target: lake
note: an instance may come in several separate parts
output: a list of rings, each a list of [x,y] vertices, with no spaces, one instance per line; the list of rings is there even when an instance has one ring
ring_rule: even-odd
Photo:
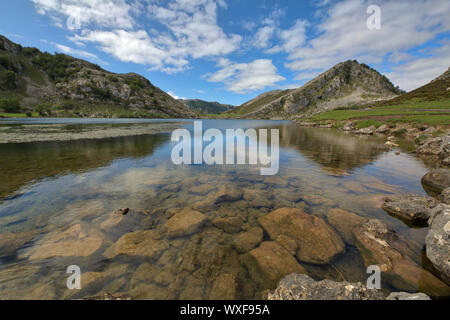
[[[0,299],[53,299],[84,298],[109,293],[122,293],[134,299],[205,299],[218,298],[257,299],[280,278],[279,268],[274,271],[255,270],[245,247],[259,237],[257,243],[270,240],[267,232],[261,232],[260,218],[279,208],[297,208],[309,215],[328,221],[330,211],[338,209],[349,211],[361,217],[379,219],[405,243],[408,257],[424,272],[429,268],[423,249],[427,228],[412,228],[381,210],[382,198],[387,195],[408,193],[425,194],[420,182],[421,178],[434,164],[399,149],[388,149],[381,138],[354,136],[330,129],[305,128],[286,121],[238,120],[203,120],[203,128],[232,129],[262,128],[279,129],[280,139],[279,173],[274,176],[260,176],[260,165],[173,165],[170,152],[175,144],[169,140],[174,128],[194,128],[191,120],[17,119],[0,121],[0,138],[14,137],[16,143],[0,143],[0,295]],[[345,249],[328,262],[319,264],[297,260],[310,276],[317,280],[324,279],[365,283],[368,276],[362,253],[356,244],[345,241]],[[448,296],[448,286],[433,287],[418,280],[417,285],[405,284],[394,277],[382,278],[382,289],[386,291],[421,291],[436,297]],[[190,224],[188,229],[171,229],[168,221],[182,211],[203,222]],[[81,290],[67,290],[66,282],[70,275],[66,271],[69,265],[80,266],[81,274]],[[79,133],[80,139],[71,141],[66,138]],[[124,215],[116,211],[122,208],[131,209]],[[59,135],[66,141],[43,141],[47,138],[57,140]],[[314,251],[316,244],[312,243],[308,249]],[[31,142],[19,142],[25,137]]]

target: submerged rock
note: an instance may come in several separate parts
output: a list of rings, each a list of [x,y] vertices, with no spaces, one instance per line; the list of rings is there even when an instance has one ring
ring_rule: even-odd
[[[206,221],[207,219],[205,215],[197,211],[190,209],[186,208],[181,211],[170,218],[165,225],[167,229],[167,233],[169,238],[181,237],[193,234],[199,231]]]
[[[431,210],[436,207],[439,203],[437,200],[431,197],[409,194],[407,195],[398,195],[386,197],[382,207],[385,211],[405,221],[407,224],[412,225],[426,226],[427,222],[431,215]]]
[[[272,240],[276,241],[280,235],[284,235],[293,239],[297,244],[296,256],[301,261],[316,264],[327,264],[337,255],[345,251],[345,245],[338,233],[321,218],[308,214],[299,209],[293,208],[281,208],[270,213],[258,219],[260,223],[269,235]]]
[[[429,272],[423,269],[409,257],[410,253],[408,244],[394,232],[388,229],[384,223],[377,219],[371,219],[361,225],[356,227],[353,231],[355,238],[355,242],[363,258],[366,267],[373,265],[377,265],[383,273],[383,278],[392,280],[391,284],[398,289],[411,291],[421,287],[421,291],[434,296],[445,296],[450,294],[450,288]]]
[[[105,251],[103,255],[107,258],[113,258],[119,255],[144,256],[148,257],[152,259],[157,259],[169,246],[168,240],[159,240],[159,234],[152,230],[139,230],[137,231],[128,233],[122,236],[118,241]]]
[[[274,292],[268,293],[267,298],[269,300],[384,300],[384,296],[381,291],[374,289],[369,289],[364,285],[360,283],[338,282],[328,280],[316,281],[307,275],[303,274],[296,274],[294,273],[287,276],[280,281]]]
[[[352,244],[354,243],[354,239],[353,230],[356,226],[360,225],[367,221],[367,219],[348,211],[340,209],[333,208],[328,211],[327,217],[328,223],[334,227],[340,234],[347,243]]]
[[[398,292],[394,292],[396,293],[392,293],[385,299],[388,300],[431,300],[431,298],[427,295],[423,293],[412,293]]]
[[[0,234],[0,256],[7,256],[12,254],[18,249],[24,245],[32,240],[38,233],[38,232],[30,230],[29,231],[17,232],[18,233],[6,232]]]
[[[103,235],[99,232],[83,224],[76,224],[63,231],[55,231],[45,236],[29,250],[24,253],[30,260],[45,259],[55,257],[82,256],[85,257],[89,256],[98,250],[103,245]]]
[[[235,237],[233,241],[233,245],[236,249],[238,252],[243,253],[247,252],[255,248],[262,242],[263,238],[263,230],[258,227],[254,227],[249,230],[245,232],[240,233],[237,237]]]
[[[450,210],[450,206],[441,204],[433,210],[433,214],[429,221],[430,229],[426,238],[426,252],[427,256],[433,264],[435,268],[439,271],[443,280],[450,286]]]
[[[240,231],[243,223],[242,219],[238,217],[216,217],[211,221],[213,225],[222,230],[228,233],[236,233]]]
[[[251,250],[248,254],[243,257],[243,261],[254,281],[260,284],[264,289],[275,287],[277,282],[286,275],[292,273],[306,273],[306,271],[288,251],[277,243],[272,241],[264,241],[258,248]]]
[[[212,300],[232,300],[236,299],[237,282],[234,275],[226,273],[227,274],[222,274],[217,278],[215,279],[213,284],[208,298]]]
[[[429,172],[422,177],[421,181],[424,189],[432,195],[441,194],[442,191],[450,186],[450,169],[437,169]]]

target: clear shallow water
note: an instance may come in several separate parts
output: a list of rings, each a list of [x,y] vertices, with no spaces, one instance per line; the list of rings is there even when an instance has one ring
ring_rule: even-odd
[[[173,144],[168,133],[92,140],[6,144],[0,146],[0,223],[0,298],[47,298],[52,299],[89,297],[107,292],[112,293],[123,292],[134,298],[165,299],[206,299],[214,297],[214,287],[226,275],[231,275],[237,288],[235,298],[242,299],[259,298],[262,290],[269,289],[254,281],[243,260],[232,244],[241,233],[258,225],[258,218],[277,208],[295,207],[325,219],[330,208],[339,208],[353,212],[361,216],[380,219],[407,240],[411,258],[421,266],[426,229],[411,229],[379,208],[381,197],[395,193],[424,193],[419,180],[427,171],[426,164],[406,152],[396,155],[394,150],[386,150],[381,141],[371,138],[351,136],[326,129],[304,128],[282,121],[204,120],[203,128],[280,128],[280,171],[276,179],[259,176],[259,166],[238,165],[209,166],[205,165],[175,166],[169,160]],[[226,230],[209,223],[193,235],[174,239],[166,239],[165,224],[174,212],[197,204],[216,192],[224,184],[244,193],[240,200],[223,202],[214,207],[200,210],[211,222],[216,218],[236,218],[240,221],[237,232]],[[348,245],[345,252],[327,265],[303,265],[314,278],[365,282],[367,277],[362,258],[357,249]],[[121,255],[105,258],[105,253],[124,233],[142,230],[153,230],[159,252],[142,257]],[[66,267],[75,264],[82,269],[82,291],[69,291],[66,287]],[[117,224],[115,210],[130,207],[133,212]],[[262,192],[265,199],[264,203],[244,199],[252,191]],[[79,242],[71,242],[67,230],[76,232],[80,227]],[[59,257],[47,257],[46,252],[54,250],[54,245],[61,246]],[[382,283],[386,290],[399,290],[393,281]],[[226,281],[222,285],[224,292],[232,285]],[[191,120],[181,124],[192,129]],[[85,125],[84,119],[77,119],[78,124]]]

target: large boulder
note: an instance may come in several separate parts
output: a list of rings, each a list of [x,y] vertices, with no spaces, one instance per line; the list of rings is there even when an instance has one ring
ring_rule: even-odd
[[[416,226],[426,226],[427,222],[431,215],[431,210],[436,207],[439,203],[436,199],[426,196],[409,194],[405,195],[398,195],[386,197],[382,207],[388,213],[399,218],[409,225]]]
[[[293,208],[280,208],[262,217],[258,220],[269,235],[272,240],[277,241],[280,235],[284,235],[293,239],[297,244],[296,256],[301,261],[316,264],[328,264],[337,255],[345,251],[345,245],[338,233],[321,218],[308,214],[299,209]]]
[[[421,181],[424,188],[429,194],[434,195],[439,195],[442,191],[450,186],[450,169],[437,169],[429,172],[422,177]]]
[[[430,219],[429,222],[430,229],[426,237],[426,252],[427,256],[434,266],[440,273],[443,280],[450,286],[450,212],[450,206],[442,204],[434,210],[433,215]]]
[[[247,268],[253,280],[265,289],[274,288],[279,280],[283,277],[291,273],[306,273],[306,271],[288,251],[275,242],[271,241],[265,241],[257,248],[252,250],[247,254],[243,256],[243,261]]]
[[[167,229],[167,234],[169,238],[181,237],[193,234],[199,231],[207,220],[207,217],[203,214],[197,211],[190,209],[184,209],[173,216],[169,219],[165,225]]]
[[[294,273],[287,276],[280,281],[274,292],[268,293],[267,298],[269,300],[384,300],[384,294],[379,290],[373,289],[369,289],[364,285],[360,283],[338,282],[328,280],[316,281],[307,275],[303,274],[296,274]]]
[[[159,234],[152,230],[138,230],[138,231],[127,233],[124,235],[115,243],[102,254],[107,258],[113,258],[119,255],[144,256],[156,260],[169,246],[168,240],[159,240]]]

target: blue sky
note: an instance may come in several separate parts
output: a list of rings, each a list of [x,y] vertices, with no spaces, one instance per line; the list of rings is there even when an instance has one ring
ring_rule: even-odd
[[[275,1],[257,0],[16,0],[0,2],[0,33],[23,46],[33,46],[48,52],[62,52],[97,63],[107,70],[120,73],[135,72],[144,75],[155,85],[177,97],[202,99],[238,105],[265,91],[298,87],[337,63],[350,59],[356,59],[375,68],[390,78],[394,84],[406,90],[411,90],[425,84],[441,74],[450,67],[450,0],[402,0],[392,1],[344,0],[340,1],[324,0],[303,1],[297,0],[281,0]],[[367,12],[369,5],[376,5],[380,10],[380,28],[372,30],[367,27],[367,20],[374,17],[373,11]]]

